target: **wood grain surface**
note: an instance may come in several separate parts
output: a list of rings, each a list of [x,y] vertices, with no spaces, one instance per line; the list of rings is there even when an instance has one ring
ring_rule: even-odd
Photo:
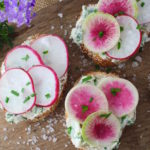
[[[30,28],[24,27],[20,28],[17,32],[14,41],[14,45],[18,45],[22,43],[27,37],[37,33],[43,34],[44,33],[53,34],[57,34],[63,38],[67,43],[69,50],[69,82],[66,91],[62,100],[60,104],[55,113],[51,114],[48,118],[38,124],[36,123],[25,122],[17,125],[10,125],[5,121],[3,111],[0,112],[0,150],[27,150],[34,149],[38,150],[39,147],[42,150],[75,150],[65,133],[64,110],[64,104],[65,96],[68,91],[73,85],[73,84],[82,74],[87,72],[96,70],[95,65],[89,58],[81,53],[80,48],[73,44],[69,37],[72,26],[74,26],[76,21],[80,14],[82,5],[85,4],[96,3],[98,0],[63,0],[63,2],[56,2],[52,5],[39,11],[34,19]],[[149,87],[150,83],[148,79],[148,75],[150,74],[150,43],[147,43],[144,48],[143,52],[136,54],[141,57],[142,57],[142,61],[138,67],[132,67],[133,62],[135,59],[133,58],[126,62],[125,67],[120,69],[117,67],[113,68],[112,71],[118,73],[122,77],[124,76],[128,79],[135,84],[139,91],[140,95],[140,101],[137,110],[137,118],[136,123],[132,126],[126,128],[121,139],[121,142],[119,150],[150,150],[150,94]],[[6,49],[0,52],[0,61],[2,62],[4,57],[9,49],[10,48]],[[58,13],[63,13],[63,18],[58,17]],[[99,68],[103,71],[108,70],[105,68]],[[50,128],[51,126],[54,130],[54,132]]]

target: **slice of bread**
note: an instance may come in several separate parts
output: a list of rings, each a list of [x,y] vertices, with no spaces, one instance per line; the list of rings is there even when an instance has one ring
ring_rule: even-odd
[[[24,118],[28,118],[26,119],[33,122],[35,122],[39,121],[45,118],[56,109],[57,106],[62,98],[63,94],[67,84],[68,73],[67,72],[60,78],[59,79],[59,86],[60,84],[59,92],[59,96],[56,102],[52,106],[44,108],[44,111],[43,112],[38,114],[39,115],[35,115],[34,118],[31,113],[31,111],[30,111],[25,114],[20,115]],[[22,43],[22,45],[28,45],[41,36],[42,36],[44,35],[35,34],[37,35],[30,36],[27,40]],[[4,61],[3,63],[2,61],[1,69],[1,73],[2,75],[5,71]],[[5,113],[7,112],[3,109]],[[17,123],[20,122],[19,120]],[[30,115],[31,117],[28,116]]]

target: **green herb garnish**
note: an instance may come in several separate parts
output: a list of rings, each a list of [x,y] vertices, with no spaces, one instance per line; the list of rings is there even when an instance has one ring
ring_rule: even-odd
[[[9,101],[9,97],[6,97],[5,102],[8,103]]]
[[[46,50],[42,52],[44,53],[42,54],[48,54],[48,50]]]
[[[97,84],[97,78],[96,78],[93,80],[94,82],[95,87]]]
[[[95,69],[98,70],[100,70],[100,66],[99,65],[95,65]]]
[[[21,92],[24,93],[25,88],[23,88],[22,87]]]
[[[17,91],[13,90],[11,90],[11,93],[16,96],[19,96],[19,93]]]
[[[26,85],[27,86],[31,84],[30,82],[27,82]]]
[[[145,3],[143,1],[141,4],[141,7],[144,7]]]
[[[118,42],[117,46],[118,50],[121,48],[121,42]]]
[[[120,30],[121,32],[124,31],[124,27],[122,26],[120,26]]]
[[[105,33],[101,31],[100,33],[99,31],[99,37],[102,38],[104,34]]]
[[[92,79],[92,76],[89,76],[85,77],[83,80],[82,78],[82,83],[84,83]]]
[[[32,96],[30,97],[35,97],[36,94],[34,93],[30,95]]]
[[[72,127],[71,126],[67,128],[67,132],[70,136],[72,129]]]
[[[116,96],[118,92],[122,91],[121,90],[120,88],[111,88],[111,91],[112,95]]]
[[[127,115],[125,115],[121,117],[121,122],[122,124],[127,117]]]
[[[88,106],[84,105],[82,107],[82,112],[84,113],[88,110]]]
[[[136,28],[136,29],[141,30],[142,28],[142,26],[138,24]]]
[[[92,102],[94,99],[92,96],[89,101],[90,102]]]
[[[23,103],[25,103],[29,101],[30,100],[30,96],[27,96],[24,101]]]
[[[110,73],[112,70],[112,68],[108,67],[110,68],[106,68],[106,73]]]
[[[28,61],[30,57],[29,57],[28,53],[26,56],[22,58],[23,59],[21,60]]]
[[[51,96],[48,92],[45,96],[48,100]]]
[[[107,114],[101,114],[100,117],[103,118],[107,118],[105,119],[109,118],[109,116],[113,113],[111,112]]]

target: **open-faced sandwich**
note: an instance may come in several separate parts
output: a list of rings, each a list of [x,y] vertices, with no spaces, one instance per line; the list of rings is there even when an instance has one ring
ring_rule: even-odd
[[[103,66],[113,66],[123,61],[127,60],[134,55],[145,42],[149,40],[148,35],[150,31],[150,16],[149,10],[150,10],[150,0],[139,0],[138,2],[135,0],[99,0],[98,4],[94,5],[83,6],[81,14],[76,24],[75,28],[72,29],[71,35],[71,39],[73,39],[73,42],[80,46],[82,51],[92,58],[94,62]]]
[[[113,74],[108,74],[101,72],[91,72],[81,77],[67,95],[65,102],[66,121],[67,131],[70,138],[74,146],[79,149],[86,150],[112,150],[118,147],[120,143],[119,141],[123,131],[125,127],[134,123],[136,119],[136,109],[139,99],[139,95],[137,90],[135,86],[129,81],[125,79],[120,78]]]
[[[37,35],[30,37],[20,46],[14,48],[8,52],[2,64],[1,70],[0,89],[0,96],[1,108],[4,112],[6,121],[12,123],[18,123],[25,120],[37,121],[46,117],[51,112],[55,109],[58,103],[62,96],[67,80],[68,58],[68,52],[67,47],[64,41],[60,37],[53,35]]]

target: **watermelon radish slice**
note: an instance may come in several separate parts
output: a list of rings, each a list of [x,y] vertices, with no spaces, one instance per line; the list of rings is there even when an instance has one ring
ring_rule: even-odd
[[[96,112],[87,117],[87,118],[84,122],[82,128],[82,136],[85,142],[86,142],[91,145],[96,147],[100,146],[104,146],[103,147],[112,145],[115,142],[120,140],[117,139],[119,139],[121,132],[121,126],[119,121],[112,113],[108,112]]]
[[[98,5],[98,10],[101,12],[108,13],[114,16],[122,14],[126,14],[131,16],[137,18],[138,12],[138,8],[136,0],[99,0]]]
[[[104,92],[107,98],[109,105],[110,110],[117,116],[119,117],[123,116],[127,114],[129,114],[135,110],[139,100],[139,97],[138,92],[136,88],[132,83],[127,80],[118,78],[108,77],[102,79],[99,85],[100,89]]]
[[[39,65],[31,67],[28,72],[30,74],[33,79],[34,84],[35,88],[36,96],[36,104],[37,106],[48,107],[54,104],[56,101],[58,97],[59,91],[59,83],[58,78],[55,72],[50,68],[45,66]]]
[[[86,84],[84,85],[79,85],[73,88],[68,94],[66,98],[65,104],[66,112],[70,115],[75,119],[81,123],[87,118],[87,116],[94,112],[101,110],[108,110],[108,105],[107,100],[104,94],[96,87],[91,85],[86,85]]]
[[[13,68],[22,68],[26,70],[27,70],[31,67],[35,65],[43,64],[43,62],[41,58],[37,52],[30,47],[28,46],[18,46],[9,51],[4,61],[5,69],[7,70]]]
[[[109,51],[107,53],[108,56],[114,59],[120,60],[127,59],[133,56],[139,49],[141,44],[142,36],[141,32],[138,28],[137,30],[138,25],[137,21],[133,18],[129,16],[125,15],[124,15],[116,17],[118,22],[119,22],[121,31],[121,35],[120,40],[114,48],[113,48]]]
[[[145,24],[150,22],[150,0],[142,0],[138,2],[139,11],[138,20],[140,24]]]
[[[0,101],[2,105],[9,113],[14,114],[20,114],[25,113],[32,109],[35,104],[36,99],[35,94],[35,92],[32,79],[28,73],[21,69],[16,68],[14,69],[10,69],[3,74],[0,80]]]
[[[118,23],[116,19],[111,15],[98,12],[97,13],[93,13],[88,16],[85,20],[83,24],[83,42],[86,48],[93,52],[100,53],[108,51],[116,45],[119,40],[120,36],[120,28]]]
[[[50,67],[55,71],[58,76],[59,77],[63,76],[66,72],[68,68],[68,50],[66,45],[64,41],[60,37],[52,35],[44,35],[46,36],[41,36],[36,40],[31,43],[31,47],[37,51],[40,55],[46,65]]]

